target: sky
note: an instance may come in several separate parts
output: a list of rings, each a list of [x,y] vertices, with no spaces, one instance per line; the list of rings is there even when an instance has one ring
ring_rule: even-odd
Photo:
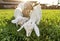
[[[58,0],[39,0],[40,2],[40,3],[44,4],[48,4],[53,5],[51,4],[56,5],[58,4]]]
[[[57,5],[58,4],[58,0],[38,0],[42,5],[43,4],[55,5]],[[33,0],[33,1],[37,1],[37,0]],[[27,0],[23,0],[25,1]],[[30,1],[31,1],[32,0],[30,0]],[[60,0],[59,1],[60,3]]]
[[[60,2],[60,0],[59,0],[59,4]]]

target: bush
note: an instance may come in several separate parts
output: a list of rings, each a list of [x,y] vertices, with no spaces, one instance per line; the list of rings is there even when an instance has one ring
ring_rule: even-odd
[[[60,10],[42,10],[42,18],[40,24],[38,26],[40,30],[40,34],[41,34],[39,38],[36,36],[34,31],[33,31],[31,36],[30,37],[26,37],[25,32],[25,30],[24,29],[19,32],[17,32],[17,29],[20,27],[16,27],[16,25],[11,23],[11,21],[13,18],[13,14],[14,10],[12,9],[5,9],[7,10],[1,9],[0,12],[0,41],[60,41]]]

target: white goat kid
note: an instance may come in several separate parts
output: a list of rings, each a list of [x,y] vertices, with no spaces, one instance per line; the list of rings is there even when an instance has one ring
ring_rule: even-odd
[[[35,6],[32,12],[31,12],[29,21],[28,21],[22,25],[20,29],[16,30],[19,31],[23,28],[26,30],[26,35],[27,37],[31,35],[32,30],[34,29],[35,32],[38,37],[40,36],[39,28],[38,28],[36,24],[39,24],[42,14],[41,16],[41,9],[40,5],[36,5],[38,6]]]

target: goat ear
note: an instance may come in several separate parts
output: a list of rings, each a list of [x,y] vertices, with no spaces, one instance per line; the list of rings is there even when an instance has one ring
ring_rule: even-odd
[[[18,21],[18,19],[15,19],[10,22],[14,23],[17,23]]]
[[[16,21],[14,20],[10,21],[13,23],[16,23]]]
[[[35,23],[34,28],[34,30],[37,36],[39,37],[40,35],[39,29]]]

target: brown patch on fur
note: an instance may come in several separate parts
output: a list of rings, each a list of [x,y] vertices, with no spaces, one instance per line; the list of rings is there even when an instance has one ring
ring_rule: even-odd
[[[26,4],[25,2],[25,7],[26,7],[22,12],[24,17],[30,17],[29,14],[30,16],[30,11],[34,9],[33,8],[32,6],[28,1]]]

